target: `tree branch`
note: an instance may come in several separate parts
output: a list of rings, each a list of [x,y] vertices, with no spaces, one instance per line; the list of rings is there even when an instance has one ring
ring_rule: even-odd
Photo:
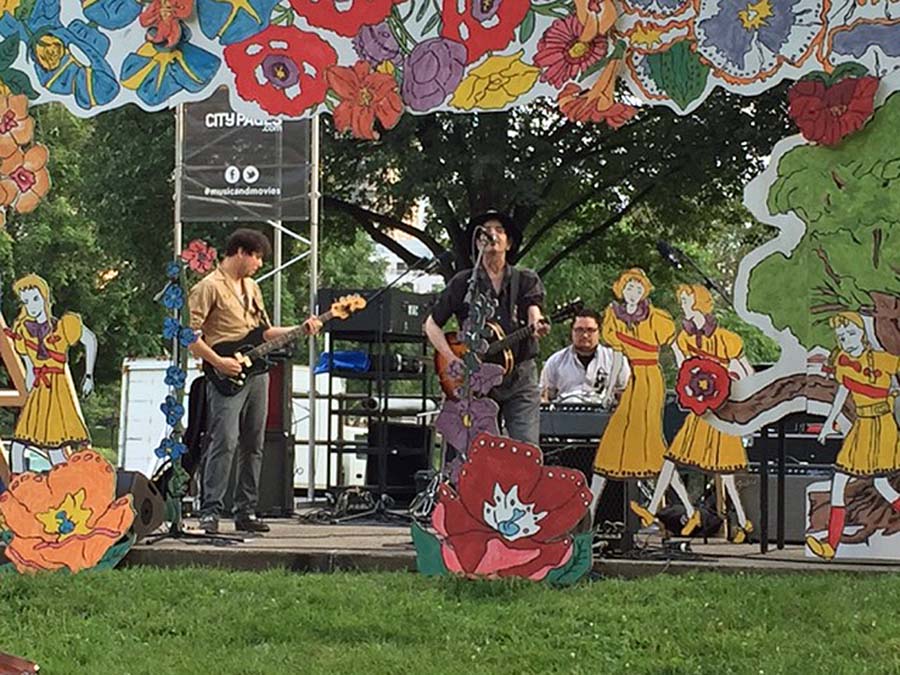
[[[388,228],[394,229],[405,233],[419,240],[437,257],[445,252],[445,248],[438,243],[431,235],[424,231],[406,224],[392,217],[378,213],[336,197],[324,195],[323,200],[324,206],[333,208],[351,216],[361,224],[367,223],[372,230],[380,233],[382,237],[391,238],[375,226],[376,223]],[[412,262],[419,257],[406,252],[412,256]],[[378,242],[388,246],[382,240]],[[367,232],[371,232],[367,227]],[[399,245],[405,251],[406,249]]]
[[[639,202],[659,184],[656,180],[652,181],[632,197],[629,203],[602,223],[578,236],[555,255],[537,271],[541,277],[551,270],[573,251],[609,229],[628,215]]]

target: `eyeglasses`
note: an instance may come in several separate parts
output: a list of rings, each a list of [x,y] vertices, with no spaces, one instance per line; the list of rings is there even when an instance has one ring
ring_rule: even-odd
[[[574,333],[585,334],[593,334],[598,332],[598,328],[587,328],[577,327],[572,329]]]

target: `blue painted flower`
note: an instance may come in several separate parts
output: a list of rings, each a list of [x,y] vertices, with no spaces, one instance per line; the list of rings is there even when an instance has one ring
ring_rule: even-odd
[[[182,346],[187,347],[197,341],[198,337],[197,333],[189,327],[181,327],[179,334],[179,341]]]
[[[821,36],[823,0],[701,0],[695,27],[698,53],[712,63],[715,68],[745,84],[770,77],[784,64],[798,65],[803,63],[812,53]]]
[[[73,96],[79,108],[87,110],[110,103],[119,94],[120,88],[115,75],[106,60],[110,47],[110,39],[94,27],[77,18],[64,27],[60,19],[60,0],[37,0],[25,25],[17,21],[4,19],[0,24],[0,33],[5,37],[14,32],[18,32],[22,40],[28,44],[28,57],[33,62],[37,78],[41,85],[52,93],[63,96]]]
[[[90,21],[104,28],[113,30],[123,28],[136,20],[141,13],[142,5],[136,0],[81,0],[83,14]]]
[[[163,404],[160,405],[160,409],[166,417],[166,421],[169,426],[175,426],[184,414],[184,406],[178,402],[176,398],[168,394]]]
[[[187,452],[187,448],[185,444],[178,441],[171,437],[166,437],[161,442],[159,446],[154,450],[154,454],[161,459],[168,457],[171,457],[172,460],[176,460]]]
[[[180,310],[184,305],[184,292],[180,285],[170,284],[166,289],[162,297],[162,304],[167,308],[171,310]]]
[[[181,330],[181,326],[179,321],[171,316],[164,319],[162,334],[165,339],[169,340],[177,338]]]
[[[179,261],[172,261],[167,264],[166,271],[167,277],[170,279],[175,280],[179,279],[182,269],[182,263]]]
[[[140,99],[147,105],[152,107],[164,105],[173,96],[182,91],[196,93],[205,88],[211,81],[221,65],[221,59],[213,54],[189,43],[190,33],[185,27],[181,43],[171,49],[148,41],[135,52],[127,56],[122,64],[121,75],[122,86],[135,91]]]
[[[209,40],[218,39],[223,46],[242,41],[266,29],[269,25],[272,12],[279,0],[197,0],[196,8],[201,30]]]
[[[167,368],[165,380],[165,384],[176,389],[183,389],[186,381],[186,372],[176,365],[172,365]]]

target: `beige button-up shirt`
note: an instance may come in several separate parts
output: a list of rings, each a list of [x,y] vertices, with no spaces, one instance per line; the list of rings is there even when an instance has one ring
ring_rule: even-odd
[[[222,342],[238,340],[262,324],[266,326],[270,325],[259,286],[252,278],[246,278],[241,281],[243,293],[239,294],[232,283],[221,269],[218,268],[193,286],[189,294],[188,301],[191,329],[200,331],[205,342],[211,346]]]

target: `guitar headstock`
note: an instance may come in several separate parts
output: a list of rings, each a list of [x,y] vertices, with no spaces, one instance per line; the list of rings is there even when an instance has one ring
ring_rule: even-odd
[[[355,312],[359,311],[365,308],[367,303],[365,298],[357,293],[352,295],[342,296],[331,304],[330,311],[334,318],[345,319]]]
[[[566,321],[575,317],[584,307],[584,303],[581,298],[577,298],[565,304],[558,305],[550,315],[550,321],[553,323]]]

